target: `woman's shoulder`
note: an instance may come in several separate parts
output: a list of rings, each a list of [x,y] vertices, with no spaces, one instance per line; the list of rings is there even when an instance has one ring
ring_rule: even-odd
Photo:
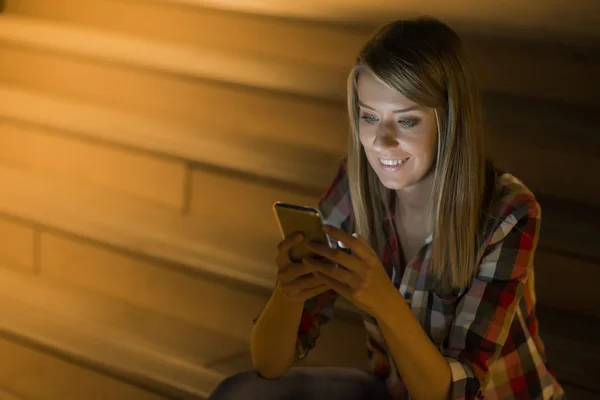
[[[499,172],[496,178],[494,196],[487,214],[488,232],[493,236],[488,243],[492,244],[503,239],[507,234],[515,228],[519,230],[526,225],[532,226],[531,222],[535,220],[535,226],[539,226],[539,221],[541,218],[541,208],[533,192],[518,177],[506,172]]]
[[[502,172],[498,174],[495,187],[495,199],[492,208],[492,212],[496,217],[501,218],[517,213],[522,215],[527,214],[533,217],[538,217],[540,213],[540,208],[535,195],[519,178],[507,172]]]

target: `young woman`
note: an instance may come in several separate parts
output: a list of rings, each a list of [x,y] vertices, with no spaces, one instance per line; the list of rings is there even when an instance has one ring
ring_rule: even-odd
[[[495,170],[486,159],[480,98],[459,37],[449,27],[434,19],[422,18],[387,24],[366,43],[349,78],[348,99],[351,133],[347,158],[319,206],[327,222],[326,231],[334,244],[340,242],[352,251],[348,254],[335,245],[306,244],[318,256],[292,264],[288,256],[289,248],[304,241],[300,234],[286,238],[279,246],[277,287],[254,327],[250,344],[256,372],[241,373],[225,380],[209,399],[421,399],[563,399],[564,394],[547,362],[536,319],[533,263],[540,223],[540,208],[533,194],[515,176]],[[336,368],[291,368],[294,361],[305,356],[314,345],[321,326],[329,319],[333,302],[341,295],[363,310],[371,372]]]

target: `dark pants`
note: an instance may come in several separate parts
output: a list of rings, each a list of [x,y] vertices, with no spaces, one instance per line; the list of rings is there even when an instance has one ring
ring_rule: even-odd
[[[293,367],[287,374],[276,380],[263,379],[253,371],[243,372],[225,379],[220,384],[207,400],[343,400],[391,400],[391,397],[384,384],[372,375],[359,369],[326,367]]]

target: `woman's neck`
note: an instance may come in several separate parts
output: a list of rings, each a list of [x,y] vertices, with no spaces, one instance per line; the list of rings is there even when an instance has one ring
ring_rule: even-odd
[[[412,186],[396,191],[397,199],[397,213],[400,216],[405,216],[409,215],[414,216],[424,216],[428,214],[430,209],[432,198],[432,192],[435,174],[433,168],[424,178]]]

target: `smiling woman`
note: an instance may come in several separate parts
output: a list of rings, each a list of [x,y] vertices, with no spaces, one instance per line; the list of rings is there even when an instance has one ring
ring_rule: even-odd
[[[398,91],[390,87],[382,81],[367,67],[361,66],[356,69],[362,69],[356,88],[351,89],[358,94],[359,118],[358,137],[369,163],[385,187],[391,190],[400,190],[411,186],[424,179],[431,170],[435,158],[437,138],[437,123],[435,110],[418,105]],[[356,70],[355,77],[360,74]]]
[[[313,255],[293,264],[288,250],[303,241],[302,235],[292,234],[278,245],[278,282],[270,300],[255,324],[250,341],[255,370],[225,379],[209,399],[215,400],[232,399],[342,399],[346,400],[407,399],[564,399],[564,394],[548,364],[538,330],[535,303],[533,259],[537,244],[541,212],[535,197],[515,176],[496,170],[486,158],[480,97],[460,40],[449,27],[431,18],[391,22],[376,33],[364,46],[348,79],[348,101],[351,130],[348,154],[335,179],[319,203],[331,244],[343,243],[350,251],[317,243],[306,243]],[[315,346],[322,325],[330,319],[334,302],[341,295],[363,311],[371,370],[367,373],[349,368],[289,368]]]

